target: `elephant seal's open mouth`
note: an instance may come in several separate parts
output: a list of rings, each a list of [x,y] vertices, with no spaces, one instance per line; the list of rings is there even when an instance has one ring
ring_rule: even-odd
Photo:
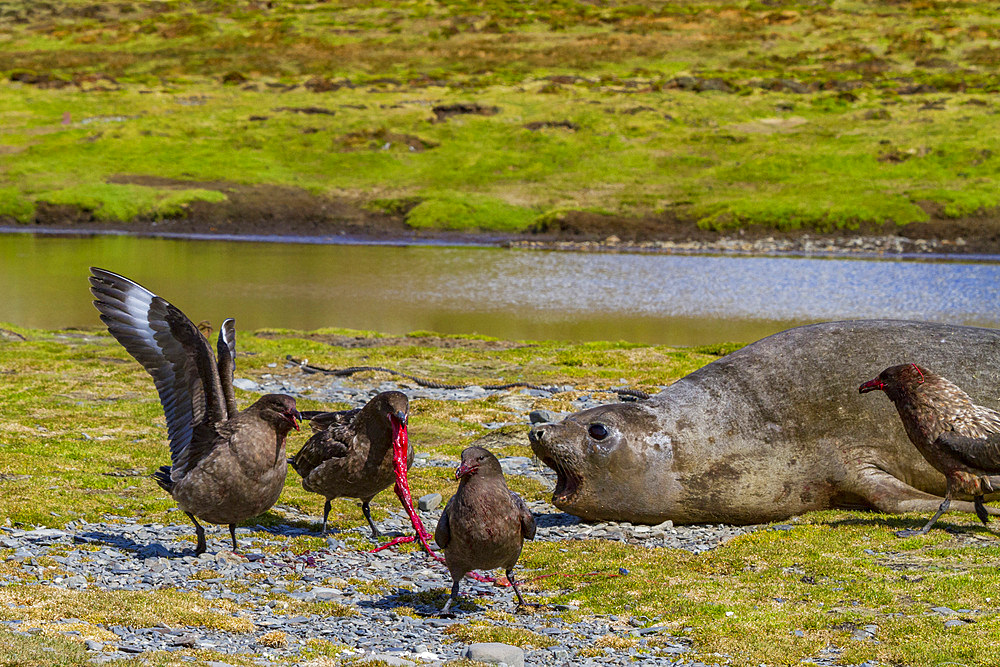
[[[533,452],[543,463],[556,472],[557,482],[552,497],[552,503],[561,510],[584,518],[597,520],[616,514],[618,508],[635,503],[644,504],[647,493],[641,490],[644,479],[641,468],[644,463],[636,458],[628,440],[640,430],[653,428],[652,420],[647,409],[636,404],[617,404],[597,407],[574,415],[558,423],[537,424],[528,432]],[[640,518],[645,512],[638,508],[629,514]]]
[[[555,471],[557,475],[557,480],[555,488],[553,492],[553,504],[559,506],[569,503],[574,495],[578,492],[581,480],[580,476],[551,456],[542,456],[541,459],[544,464]]]
[[[552,498],[553,504],[562,509],[569,505],[575,496],[580,490],[582,476],[573,462],[573,452],[563,452],[557,438],[552,438],[547,429],[556,426],[551,424],[543,424],[535,427],[528,433],[533,453],[547,466],[556,472],[557,479]]]

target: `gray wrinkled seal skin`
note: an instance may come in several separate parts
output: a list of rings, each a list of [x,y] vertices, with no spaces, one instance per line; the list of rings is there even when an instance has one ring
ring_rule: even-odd
[[[897,320],[862,320],[825,323],[793,328],[763,339],[695,371],[644,402],[606,405],[576,413],[557,423],[536,425],[529,434],[534,454],[560,474],[552,502],[562,510],[586,519],[657,523],[670,519],[677,523],[753,524],[779,520],[808,511],[831,508],[870,508],[889,513],[936,511],[945,490],[945,478],[927,463],[908,439],[892,402],[874,394],[859,395],[857,387],[891,365],[916,362],[953,381],[981,405],[1000,409],[1000,330]],[[602,424],[608,434],[600,441],[587,432],[591,425]],[[956,502],[952,508],[972,513],[971,502]]]

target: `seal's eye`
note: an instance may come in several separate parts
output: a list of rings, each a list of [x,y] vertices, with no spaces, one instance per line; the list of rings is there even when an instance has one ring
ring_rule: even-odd
[[[609,434],[607,428],[603,424],[595,423],[588,426],[588,433],[593,439],[599,441],[605,439]]]

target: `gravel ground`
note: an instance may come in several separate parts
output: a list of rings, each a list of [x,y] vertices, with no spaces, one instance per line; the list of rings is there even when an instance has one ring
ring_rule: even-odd
[[[966,242],[962,237],[954,240],[914,239],[891,235],[882,236],[816,237],[805,234],[792,238],[769,237],[750,239],[737,236],[708,241],[623,241],[612,235],[602,241],[553,241],[521,240],[509,242],[510,247],[530,249],[550,249],[583,252],[628,252],[674,254],[692,254],[717,253],[749,255],[860,256],[947,254],[960,254],[966,252]]]
[[[163,625],[137,629],[107,626],[119,639],[112,643],[86,642],[96,662],[110,661],[150,650],[174,651],[192,647],[253,656],[263,665],[296,658],[309,639],[324,639],[347,647],[344,657],[391,656],[417,663],[438,664],[463,656],[466,645],[445,634],[446,626],[483,617],[488,610],[515,611],[511,589],[466,578],[462,587],[463,607],[454,619],[437,617],[451,583],[447,571],[420,553],[397,553],[390,550],[373,553],[353,546],[367,543],[367,527],[327,536],[327,547],[296,556],[287,549],[287,542],[279,538],[318,534],[291,526],[241,528],[236,532],[243,557],[228,552],[228,534],[224,528],[209,529],[209,553],[194,557],[189,523],[145,524],[123,517],[111,517],[100,523],[73,521],[62,529],[20,529],[0,525],[0,547],[14,550],[9,560],[19,563],[29,585],[57,586],[71,589],[144,590],[167,588],[200,593],[206,600],[227,599],[237,603],[256,628],[248,634]],[[660,638],[655,647],[646,645],[647,639],[660,633],[656,619],[627,619],[612,615],[567,622],[560,615],[571,608],[546,603],[544,592],[531,592],[527,600],[541,605],[538,610],[517,615],[512,623],[494,619],[490,623],[531,630],[558,640],[551,648],[525,650],[525,664],[626,664],[639,655],[645,665],[672,665],[690,646],[684,637]],[[746,529],[716,526],[677,527],[656,531],[624,524],[585,525],[542,502],[531,506],[539,521],[539,540],[574,540],[596,537],[704,550]],[[600,658],[576,658],[576,651],[590,647],[594,638],[610,634],[640,638],[635,649],[610,651]],[[346,618],[287,611],[293,602],[338,602],[357,614]],[[380,524],[386,531],[410,532],[408,520],[402,510]],[[266,646],[266,633],[285,632],[287,645],[279,648]],[[362,582],[389,581],[389,588],[374,592]],[[1,623],[14,631],[32,626],[19,620]],[[427,524],[433,527],[440,511],[421,512]],[[0,578],[0,587],[20,583],[21,578]],[[419,617],[395,613],[399,607],[413,608]],[[304,518],[291,509],[278,507],[291,519]],[[55,560],[56,567],[39,565],[45,555]],[[70,628],[78,619],[62,619]],[[529,578],[534,573],[521,571],[520,578]],[[416,596],[423,591],[434,591],[432,596]]]
[[[498,394],[503,395],[502,404],[511,409],[511,419],[507,422],[483,425],[490,428],[513,424],[528,425],[528,415],[535,398],[552,396],[552,392],[541,389],[487,390],[482,387],[473,385],[459,389],[440,389],[402,385],[387,380],[372,388],[359,388],[355,379],[330,375],[303,373],[299,376],[290,376],[283,373],[263,374],[260,382],[244,378],[234,379],[234,385],[241,389],[261,393],[285,393],[296,397],[303,396],[320,401],[349,403],[352,407],[361,407],[379,392],[394,390],[404,392],[410,400],[423,399],[462,401],[481,399]],[[574,412],[608,403],[608,393],[602,393],[601,397],[586,394],[574,400]],[[574,387],[566,385],[551,388],[560,391],[570,391]],[[552,414],[553,418],[560,419],[569,413]],[[291,364],[284,364],[286,369],[297,368]],[[277,368],[278,363],[271,363],[270,367]],[[309,363],[306,358],[302,363]]]
[[[173,524],[144,524],[127,517],[107,517],[100,524],[74,520],[61,529],[0,526],[0,548],[14,550],[9,560],[19,564],[25,578],[0,576],[0,588],[21,583],[72,589],[147,590],[166,588],[196,592],[207,600],[226,599],[236,602],[255,627],[250,633],[223,632],[199,627],[105,627],[118,638],[112,642],[86,641],[93,663],[113,661],[151,650],[175,651],[192,647],[251,657],[261,664],[296,662],[309,639],[324,639],[346,647],[342,657],[378,657],[392,664],[439,664],[463,656],[467,645],[444,633],[448,625],[482,618],[489,610],[514,611],[511,589],[466,578],[461,589],[465,603],[454,619],[437,617],[451,583],[446,570],[421,553],[369,552],[368,529],[358,528],[326,536],[326,548],[297,556],[287,549],[287,537],[316,534],[319,519],[279,505],[275,510],[288,518],[290,524],[237,530],[242,556],[230,553],[226,528],[209,528],[209,553],[193,556],[193,528],[178,511]],[[625,664],[639,659],[643,665],[692,665],[682,657],[691,644],[687,638],[661,634],[660,619],[595,616],[568,621],[561,616],[571,608],[546,603],[546,593],[530,592],[528,600],[541,606],[508,622],[492,618],[490,623],[528,629],[556,640],[554,647],[524,650],[526,665],[572,665]],[[713,526],[637,526],[625,522],[585,523],[542,501],[530,504],[538,523],[537,540],[567,541],[597,538],[701,552],[755,527]],[[260,383],[242,378],[239,386],[258,392],[280,391],[360,406],[375,392],[398,388],[413,398],[430,397],[456,401],[483,397],[487,392],[479,387],[457,390],[414,389],[387,382],[374,389],[358,389],[349,379],[279,372],[277,377],[262,376]],[[555,473],[528,457],[505,457],[501,462],[507,474],[532,477],[553,488]],[[526,426],[537,389],[508,392],[502,403],[511,409],[511,422],[486,425],[494,428],[515,422]],[[594,638],[610,634],[638,639],[634,649],[606,649],[602,657],[580,657],[577,651],[592,647]],[[296,602],[339,602],[350,615],[342,617],[294,612]],[[402,509],[380,524],[383,531],[413,532]],[[453,466],[458,463],[420,453],[414,466]],[[15,620],[1,623],[14,632],[39,632],[30,622]],[[431,533],[441,512],[439,508],[420,512]],[[79,635],[77,619],[66,618],[66,636]],[[269,646],[271,633],[285,633],[284,646]],[[580,409],[598,404],[592,396],[577,400]],[[417,617],[395,612],[402,607],[416,609]],[[298,527],[303,520],[314,523],[313,531]],[[521,570],[521,579],[535,575]]]

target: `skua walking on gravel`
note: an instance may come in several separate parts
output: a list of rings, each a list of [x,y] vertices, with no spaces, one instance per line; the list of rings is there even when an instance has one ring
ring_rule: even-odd
[[[206,551],[205,533],[197,518],[216,524],[228,524],[234,552],[238,550],[235,524],[260,514],[272,507],[282,492],[287,469],[284,439],[292,428],[298,430],[301,417],[293,397],[282,394],[266,394],[241,413],[237,407],[233,385],[236,348],[234,319],[225,319],[219,334],[216,359],[207,340],[187,316],[174,306],[128,278],[92,266],[90,282],[95,304],[110,332],[153,378],[166,418],[172,463],[153,474],[157,483],[172,496],[195,525],[197,537],[196,555]]]
[[[441,613],[446,614],[458,597],[460,582],[465,575],[474,570],[489,570],[503,567],[507,578],[515,592],[519,607],[525,604],[513,577],[513,570],[521,553],[524,539],[534,540],[536,530],[535,519],[523,499],[508,489],[500,463],[492,453],[482,447],[469,447],[462,452],[461,463],[454,475],[461,480],[457,491],[447,504],[438,522],[434,536],[438,546],[444,550],[445,560],[453,579],[451,593]]]

